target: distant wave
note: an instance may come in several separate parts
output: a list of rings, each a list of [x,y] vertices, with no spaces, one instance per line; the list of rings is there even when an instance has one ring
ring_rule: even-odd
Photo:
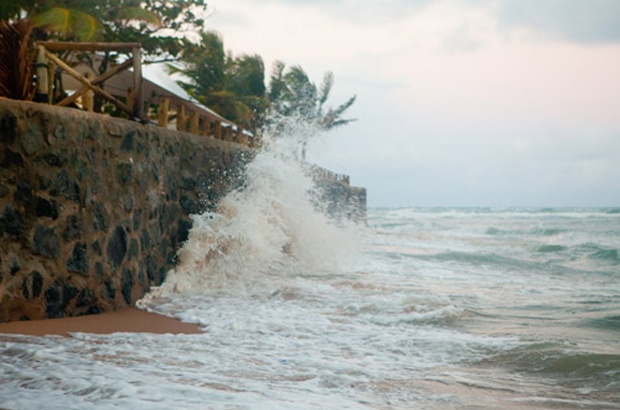
[[[565,246],[557,245],[542,245],[544,246],[540,246],[537,250],[537,252],[544,253],[552,253],[565,251],[567,249]]]
[[[583,320],[580,324],[583,327],[587,327],[599,329],[616,331],[620,331],[620,315],[612,315],[599,318]]]

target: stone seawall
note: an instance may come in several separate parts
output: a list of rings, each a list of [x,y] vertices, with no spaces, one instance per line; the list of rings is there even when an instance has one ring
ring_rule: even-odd
[[[177,248],[187,237],[191,224],[189,215],[213,207],[220,198],[241,182],[244,165],[253,157],[250,150],[237,144],[154,127],[71,109],[0,99],[0,321],[21,320],[82,315],[112,310],[132,304],[153,286],[162,282],[168,269],[173,266]]]

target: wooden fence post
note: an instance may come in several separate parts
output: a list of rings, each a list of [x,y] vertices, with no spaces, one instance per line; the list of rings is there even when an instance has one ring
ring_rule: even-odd
[[[215,139],[221,140],[222,138],[222,126],[221,122],[217,121],[215,125],[215,135],[214,133]]]
[[[141,57],[141,47],[135,47],[132,49],[133,59],[134,83],[133,85],[134,95],[133,114],[135,118],[143,119],[143,103],[142,80]]]
[[[177,123],[176,125],[177,131],[185,131],[185,124],[186,120],[185,107],[186,106],[182,105],[178,108],[177,113]]]
[[[130,110],[132,110],[135,114],[135,106],[136,102],[134,88],[132,87],[128,87],[127,92],[126,103]]]
[[[54,91],[55,75],[55,63],[51,61],[48,60],[47,64],[48,66],[48,79],[47,77],[48,85],[48,103],[51,105],[55,104],[54,103],[55,89]]]
[[[199,115],[198,111],[194,111],[191,117],[190,118],[190,125],[189,132],[193,134],[198,134],[199,128]]]
[[[204,120],[203,129],[203,133],[201,134],[208,137],[211,133],[211,122],[209,118],[207,116]]]
[[[86,111],[93,112],[94,108],[94,92],[90,89],[84,93],[82,97],[82,103],[83,107]],[[94,76],[92,72],[87,72],[85,76],[87,80],[92,81]]]
[[[161,127],[167,128],[168,124],[169,104],[169,99],[164,97],[160,98],[160,103],[158,107],[158,125]]]

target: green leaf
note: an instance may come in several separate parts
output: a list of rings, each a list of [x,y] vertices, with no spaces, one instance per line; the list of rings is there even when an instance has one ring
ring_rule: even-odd
[[[72,35],[79,41],[91,41],[101,36],[102,29],[100,24],[97,19],[90,14],[83,12],[79,10],[61,7],[55,7],[38,14],[33,17],[34,26],[45,28],[63,37],[68,38]]]

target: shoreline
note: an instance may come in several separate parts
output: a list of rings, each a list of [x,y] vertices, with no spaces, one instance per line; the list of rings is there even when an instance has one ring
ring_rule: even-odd
[[[91,315],[53,319],[5,322],[0,323],[0,334],[17,334],[35,336],[58,336],[69,337],[73,332],[100,334],[110,334],[120,332],[166,334],[197,334],[204,333],[198,324],[186,323],[174,318],[141,310],[134,307],[130,307],[114,311]]]

